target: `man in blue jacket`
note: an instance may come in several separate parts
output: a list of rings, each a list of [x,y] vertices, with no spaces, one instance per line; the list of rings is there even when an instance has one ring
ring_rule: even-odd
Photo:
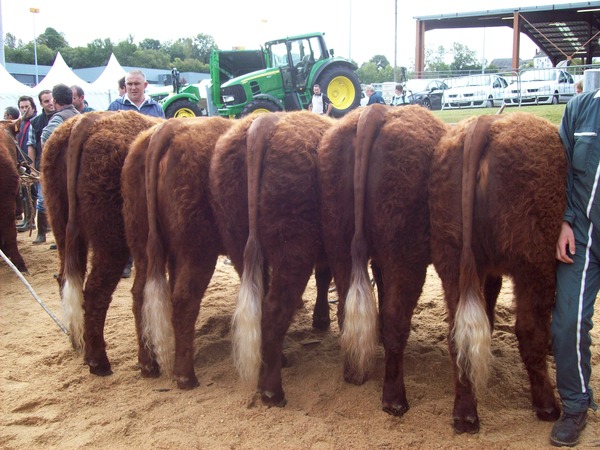
[[[161,105],[144,92],[148,84],[144,73],[139,70],[133,70],[125,76],[126,92],[123,96],[116,99],[109,105],[108,111],[131,110],[138,111],[139,113],[150,116],[165,118],[165,115]]]
[[[567,159],[569,163],[566,184],[567,205],[556,249],[556,256],[558,260],[556,298],[551,327],[553,353],[556,365],[556,383],[563,409],[563,414],[553,427],[550,438],[552,444],[556,446],[575,446],[578,442],[580,433],[586,425],[588,409],[597,410],[590,384],[591,370],[591,339],[592,319],[596,297],[600,289],[600,194],[597,190],[600,173],[600,90],[577,95],[566,106],[559,132],[566,150]]]

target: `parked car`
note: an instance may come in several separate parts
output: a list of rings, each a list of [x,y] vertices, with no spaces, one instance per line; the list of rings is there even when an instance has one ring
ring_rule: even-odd
[[[511,84],[505,89],[504,98],[504,103],[508,105],[531,104],[558,104],[559,102],[566,103],[575,95],[575,85],[573,77],[566,70],[553,68],[551,69],[538,69],[523,71],[518,80]]]
[[[451,87],[444,91],[443,109],[465,108],[478,107],[493,107],[502,105],[503,101],[504,91],[508,84],[505,78],[501,76],[493,74],[481,74],[445,80]]]
[[[442,108],[442,100],[445,89],[446,90],[450,88],[442,79],[413,79],[407,81],[404,89],[407,96],[407,100],[412,104],[418,104],[428,109],[439,110]]]

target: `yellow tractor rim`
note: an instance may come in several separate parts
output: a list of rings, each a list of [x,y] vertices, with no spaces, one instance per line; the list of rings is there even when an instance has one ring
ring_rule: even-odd
[[[333,104],[334,107],[339,110],[345,110],[351,107],[353,104],[357,94],[354,85],[350,79],[344,76],[336,76],[330,83],[327,88],[327,95]]]
[[[180,108],[175,112],[174,117],[177,118],[189,118],[196,117],[195,113],[190,109],[188,108]]]

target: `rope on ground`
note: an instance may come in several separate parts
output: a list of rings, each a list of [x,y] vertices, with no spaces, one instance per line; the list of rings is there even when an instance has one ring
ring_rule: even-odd
[[[35,299],[42,307],[46,312],[66,335],[70,335],[67,329],[52,312],[44,303],[39,297],[28,282],[8,257],[0,249],[0,255],[7,263],[11,268],[18,276],[28,289]]]

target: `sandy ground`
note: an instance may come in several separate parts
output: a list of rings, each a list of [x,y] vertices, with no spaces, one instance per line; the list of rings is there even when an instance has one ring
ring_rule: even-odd
[[[306,308],[299,311],[287,336],[285,352],[291,364],[282,374],[288,402],[285,408],[267,408],[240,384],[231,363],[230,321],[238,286],[237,274],[221,257],[198,318],[195,339],[195,363],[201,386],[191,391],[180,391],[168,378],[142,379],[136,367],[136,345],[130,294],[132,279],[122,280],[115,292],[106,323],[106,341],[114,375],[102,378],[90,375],[80,356],[71,349],[68,339],[6,264],[0,260],[0,449],[61,448],[253,449],[324,449],[457,448],[516,449],[549,448],[550,423],[538,421],[530,407],[529,386],[512,331],[511,285],[506,281],[497,307],[497,324],[493,341],[493,368],[489,388],[479,399],[481,430],[477,435],[454,435],[451,426],[453,392],[446,340],[447,325],[440,282],[432,267],[414,317],[406,355],[406,382],[411,410],[402,418],[389,416],[380,409],[383,372],[383,350],[379,352],[376,368],[369,381],[361,386],[347,385],[342,379],[337,325],[324,334],[313,331],[310,326],[315,290],[312,279],[304,295]],[[61,317],[59,294],[53,275],[57,269],[57,253],[47,245],[31,246],[32,237],[19,234],[20,247],[31,272],[27,278],[34,290],[57,317]],[[600,447],[600,413],[591,414],[579,448]],[[593,388],[600,393],[600,332],[593,330]],[[597,301],[595,318],[599,317],[600,305]],[[332,303],[332,317],[335,323],[335,307]]]

